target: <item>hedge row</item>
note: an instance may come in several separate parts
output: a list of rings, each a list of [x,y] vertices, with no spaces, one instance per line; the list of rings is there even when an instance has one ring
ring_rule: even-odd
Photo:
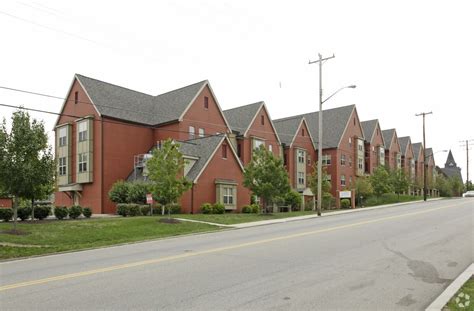
[[[250,204],[252,205],[247,205],[243,206],[242,211],[242,213],[259,213],[259,211],[260,209],[258,204]]]
[[[140,216],[150,216],[150,212],[152,211],[153,215],[160,215],[162,212],[162,207],[158,205],[153,206],[150,210],[150,205],[145,205],[130,203],[120,203],[116,205],[117,209],[117,214],[124,217],[131,216],[129,217]],[[181,206],[177,204],[173,204],[165,208],[165,213],[169,213],[168,212],[169,207],[171,214],[181,214]]]
[[[58,206],[54,208],[54,215],[57,219],[61,220],[69,216],[70,219],[75,219],[82,215],[87,218],[90,218],[92,214],[92,210],[89,208],[83,208],[80,206],[71,206],[69,209],[64,206]],[[51,206],[36,206],[34,209],[34,219],[42,220],[53,214]],[[24,221],[31,218],[32,211],[32,207],[19,207],[17,211],[17,215],[20,220]],[[13,209],[8,208],[6,209],[0,209],[0,219],[6,222],[12,220],[14,213]]]
[[[225,206],[221,203],[209,204],[211,203],[205,203],[201,205],[201,212],[204,214],[224,214],[225,212]]]

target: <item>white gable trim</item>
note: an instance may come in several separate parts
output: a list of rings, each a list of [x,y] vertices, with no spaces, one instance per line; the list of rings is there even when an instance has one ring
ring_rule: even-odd
[[[344,137],[354,113],[357,117],[358,122],[357,122],[361,133],[361,137],[364,141],[365,140],[364,133],[356,108],[355,104],[353,108],[353,109],[346,123],[345,129],[344,130],[337,145],[338,150],[339,148],[343,138]],[[325,149],[324,147],[323,145],[323,149]],[[323,116],[324,118],[324,115]]]
[[[280,146],[282,145],[279,137],[268,110],[265,103],[262,101],[260,107],[255,114],[243,135],[245,137],[246,137],[248,132],[255,121],[257,117],[262,109],[262,108],[266,110],[265,111],[267,115],[274,133],[277,138],[277,141]]]
[[[227,127],[227,132],[231,134],[231,128],[226,118],[211,86],[208,80],[207,79],[203,85],[192,99],[180,116],[178,119],[179,122],[182,122],[185,115],[191,107],[194,102],[195,102],[197,98],[202,92],[205,88],[206,86],[208,87],[213,98],[218,108],[219,112],[224,120],[225,124]]]
[[[303,124],[307,125],[306,126],[306,131],[308,134],[312,144],[314,150],[318,150],[317,149],[315,145],[315,141],[314,141],[305,118],[303,116],[302,119],[291,142],[289,147],[291,148],[300,130],[301,129]]]

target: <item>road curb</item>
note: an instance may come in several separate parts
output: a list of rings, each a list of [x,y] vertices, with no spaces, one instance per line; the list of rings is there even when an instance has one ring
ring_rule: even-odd
[[[464,284],[466,281],[474,275],[474,262],[452,282],[440,295],[424,310],[429,311],[438,311],[442,310],[449,301]]]

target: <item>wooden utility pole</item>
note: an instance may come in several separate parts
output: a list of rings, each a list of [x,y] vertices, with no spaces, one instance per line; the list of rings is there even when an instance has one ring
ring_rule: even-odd
[[[465,141],[461,141],[461,143],[465,143],[465,145],[461,145],[461,147],[465,147],[466,149],[466,189],[468,188],[470,179],[469,178],[469,151],[470,149],[469,144],[470,142],[474,142],[474,139],[469,139],[471,140],[466,139]]]
[[[425,116],[433,113],[431,112],[423,112],[415,115],[418,116],[423,116],[423,151],[424,167],[423,178],[424,176],[423,189],[423,195],[424,201],[427,201],[427,173],[426,173],[428,168],[426,152],[426,148],[425,129]]]

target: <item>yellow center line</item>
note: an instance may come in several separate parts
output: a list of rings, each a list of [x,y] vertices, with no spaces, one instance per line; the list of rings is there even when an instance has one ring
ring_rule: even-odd
[[[408,213],[400,215],[390,216],[343,225],[299,233],[290,235],[271,238],[250,242],[206,250],[170,256],[118,265],[91,270],[80,272],[61,275],[29,281],[0,286],[0,292],[13,289],[53,282],[87,276],[102,273],[142,266],[160,263],[197,256],[215,253],[258,245],[291,239],[322,233],[355,227],[390,220],[428,213],[448,208],[458,207],[464,205],[463,203],[459,205],[452,205],[415,212]]]

